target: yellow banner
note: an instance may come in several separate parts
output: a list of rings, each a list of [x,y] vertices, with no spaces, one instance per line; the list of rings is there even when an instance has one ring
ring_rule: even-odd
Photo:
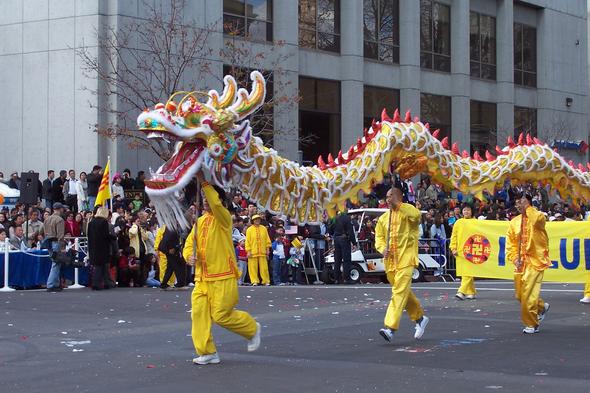
[[[505,279],[513,279],[514,271],[513,261],[506,260],[506,235],[508,227],[508,221],[473,220],[461,220],[461,225],[453,229],[457,231],[457,248],[458,252],[457,261],[457,275],[479,277]],[[583,283],[590,281],[590,222],[547,222],[546,228],[549,238],[549,255],[553,265],[545,271],[544,281],[556,282]]]

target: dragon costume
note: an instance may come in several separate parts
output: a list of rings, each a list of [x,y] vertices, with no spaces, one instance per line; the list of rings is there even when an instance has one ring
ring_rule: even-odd
[[[265,102],[265,80],[259,71],[253,71],[250,76],[252,83],[251,92],[239,88],[233,76],[225,76],[222,95],[213,89],[207,94],[196,92],[177,92],[165,104],[158,103],[153,110],[145,110],[137,119],[139,130],[147,134],[147,138],[162,138],[176,143],[174,155],[156,171],[146,183],[146,191],[153,202],[163,223],[176,227],[187,224],[177,195],[191,180],[199,169],[211,177],[212,182],[226,189],[237,188],[262,209],[292,217],[301,223],[321,221],[325,211],[330,217],[344,207],[347,200],[357,202],[360,190],[367,193],[393,168],[404,179],[423,172],[447,190],[454,189],[473,194],[481,200],[484,191],[492,192],[503,185],[508,178],[513,185],[533,181],[548,184],[564,198],[570,197],[574,203],[590,201],[590,164],[586,167],[565,161],[558,153],[536,138],[521,134],[516,143],[509,137],[507,147],[501,149],[497,145],[494,153],[486,151],[483,159],[477,151],[472,157],[466,151],[460,152],[456,142],[449,148],[448,138],[438,139],[438,129],[431,133],[429,126],[407,112],[402,119],[397,109],[392,118],[383,110],[380,121],[374,121],[352,147],[334,157],[330,154],[325,161],[320,155],[316,166],[307,167],[281,157],[275,150],[264,146],[260,138],[253,136],[248,117]],[[207,97],[205,102],[199,101],[199,97]]]

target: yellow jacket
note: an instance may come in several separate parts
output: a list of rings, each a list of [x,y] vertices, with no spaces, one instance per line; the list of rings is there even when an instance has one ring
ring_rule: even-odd
[[[391,209],[379,217],[375,232],[375,247],[377,251],[383,254],[387,246],[387,230],[390,225],[389,256],[385,260],[385,264],[386,272],[391,272],[397,269],[413,266],[418,266],[418,249],[419,227],[421,216],[420,211],[410,204],[405,203],[401,203],[397,209]]]
[[[154,244],[154,248],[160,260],[164,259],[165,261],[166,257],[165,254],[158,251],[158,249],[164,233],[166,229],[166,226],[162,226],[157,229]]]
[[[148,238],[147,230],[141,229],[141,239],[139,235],[140,228],[135,224],[133,224],[129,231],[130,246],[134,248],[136,258],[140,258],[140,240],[144,246],[147,253],[147,248],[145,243]]]
[[[544,214],[540,212],[530,205],[526,210],[526,216],[522,224],[522,214],[515,217],[510,221],[507,236],[506,254],[507,260],[515,263],[519,256],[519,240],[521,240],[520,255],[521,259],[526,265],[530,264],[536,271],[541,271],[551,266],[548,249],[548,236],[545,229],[546,220]],[[523,233],[521,238],[521,223],[522,225]]]
[[[245,250],[249,253],[250,257],[262,257],[268,255],[268,251],[271,246],[271,241],[268,233],[267,228],[261,225],[251,225],[246,231],[246,235]]]
[[[463,228],[462,227],[466,220],[474,220],[474,218],[467,219],[463,218],[458,219],[453,226],[452,232],[449,245],[449,250],[453,252],[457,252],[459,248],[457,243],[458,243],[459,234]]]
[[[199,218],[196,226],[197,232],[195,237],[195,224],[188,236],[183,249],[183,257],[188,261],[189,257],[193,255],[195,242],[197,247],[195,270],[195,281],[215,281],[239,277],[232,237],[232,219],[230,213],[223,205],[215,189],[207,183],[203,183],[203,192],[212,212],[207,212]]]

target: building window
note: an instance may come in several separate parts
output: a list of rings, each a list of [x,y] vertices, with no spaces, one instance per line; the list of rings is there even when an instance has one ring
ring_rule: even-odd
[[[421,94],[420,110],[420,118],[423,123],[429,123],[431,132],[437,129],[440,129],[439,138],[448,137],[449,141],[451,140],[451,97],[427,94]]]
[[[340,82],[300,77],[299,82],[300,97],[299,110],[300,141],[306,141],[305,147],[300,144],[300,149],[303,153],[303,161],[316,163],[319,155],[323,156],[325,161],[329,152],[335,157],[341,147],[340,106]]]
[[[536,48],[537,44],[536,35],[536,28],[522,24],[516,23],[514,25],[514,84],[531,87],[536,87],[537,83],[537,65]]]
[[[334,52],[340,52],[340,0],[299,0],[299,45],[302,47],[324,50]]]
[[[470,14],[470,72],[472,77],[492,80],[496,80],[496,18],[472,12]]]
[[[529,134],[533,137],[537,137],[537,110],[534,108],[518,107],[514,106],[514,137],[517,138],[522,133]]]
[[[364,42],[364,57],[391,63],[399,63],[399,0],[364,0],[363,6]]]
[[[391,89],[369,86],[364,86],[364,127],[370,127],[373,119],[380,121],[383,109],[386,108],[391,117],[395,109],[399,107],[400,95],[400,91],[395,89]]]
[[[261,138],[263,142],[266,146],[272,146],[274,133],[274,88],[273,73],[269,71],[259,70],[262,74],[266,82],[266,92],[265,101],[261,108],[249,116],[253,134]],[[232,75],[240,88],[245,88],[249,92],[252,88],[252,82],[250,78],[250,74],[253,70],[248,68],[229,65],[225,64],[223,67],[223,75]]]
[[[430,0],[421,0],[421,63],[421,67],[441,71],[450,72],[451,66],[451,55],[450,48],[451,44],[450,31],[450,7]]]
[[[495,147],[497,144],[497,120],[496,105],[497,104],[477,101],[471,101],[470,106],[470,117],[471,121],[470,130],[470,134],[471,144],[470,149],[472,155],[476,150],[484,158],[486,150],[495,151]]]
[[[272,41],[273,36],[272,31],[273,27],[272,22],[272,0],[223,0],[223,26],[225,34],[243,36],[256,41]]]

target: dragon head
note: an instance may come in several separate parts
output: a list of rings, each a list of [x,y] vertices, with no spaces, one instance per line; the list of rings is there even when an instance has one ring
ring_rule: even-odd
[[[247,170],[250,161],[246,155],[251,136],[251,129],[248,121],[244,119],[264,103],[265,95],[265,80],[259,71],[253,71],[250,76],[253,82],[252,92],[237,88],[236,80],[230,75],[224,77],[224,89],[221,96],[213,89],[206,94],[201,92],[178,92],[172,95],[165,104],[159,103],[151,110],[146,110],[137,118],[137,124],[140,131],[146,133],[148,138],[162,139],[169,143],[175,143],[174,153],[171,158],[156,171],[151,173],[151,177],[146,183],[146,190],[150,196],[167,195],[180,190],[187,185],[198,170],[204,169],[219,186],[226,188],[230,185],[230,175],[233,170]],[[206,102],[201,102],[198,98],[206,98]]]

